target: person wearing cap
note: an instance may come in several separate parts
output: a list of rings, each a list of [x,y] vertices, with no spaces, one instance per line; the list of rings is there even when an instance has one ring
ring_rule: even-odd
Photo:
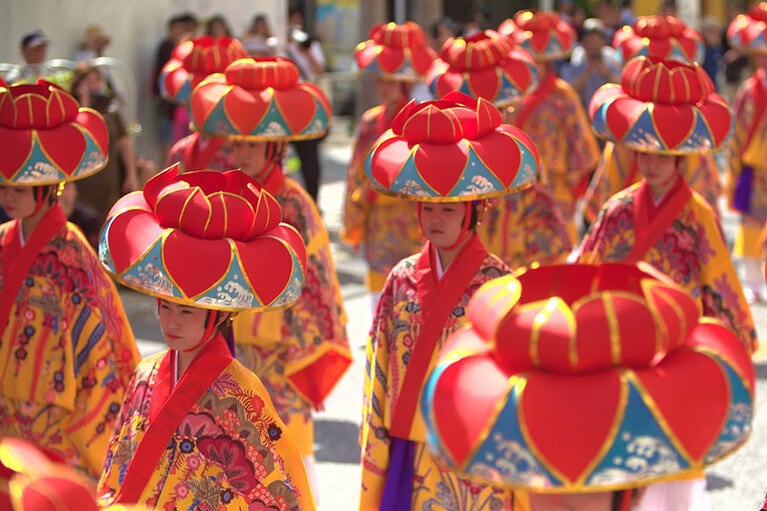
[[[728,26],[727,37],[731,46],[741,52],[750,55],[755,68],[754,73],[740,85],[732,103],[735,119],[735,134],[730,145],[729,171],[727,178],[727,192],[728,206],[741,216],[733,249],[733,255],[742,261],[744,282],[749,302],[756,302],[762,299],[760,292],[762,286],[761,263],[764,256],[759,241],[760,234],[767,221],[767,153],[767,137],[764,131],[767,115],[767,37],[765,33],[765,23],[767,19],[767,2],[760,2],[752,7],[747,13],[738,15]]]
[[[10,66],[11,70],[3,77],[8,84],[34,83],[41,77],[65,89],[70,76],[69,69],[50,66],[51,62],[47,61],[48,38],[42,30],[36,29],[24,34],[20,42],[19,50],[24,60],[24,64],[17,66]]]
[[[578,93],[585,110],[588,106],[591,98],[596,90],[603,84],[618,81],[620,74],[620,64],[616,58],[613,49],[607,44],[605,27],[602,21],[596,18],[589,18],[584,21],[579,45],[574,49],[569,62],[563,65],[561,73],[562,79],[571,85]]]
[[[0,226],[0,369],[0,437],[23,437],[55,458],[77,468],[94,480],[100,474],[110,434],[120,411],[125,390],[139,357],[137,347],[117,290],[99,264],[98,258],[79,229],[67,222],[57,196],[61,184],[97,173],[107,161],[107,130],[102,117],[93,110],[80,108],[74,98],[53,84],[42,82],[0,88],[0,203],[12,219]]]
[[[363,256],[368,267],[365,282],[371,297],[371,305],[374,312],[386,277],[397,262],[419,250],[423,242],[414,205],[406,199],[374,193],[364,172],[365,157],[375,140],[389,128],[394,117],[407,102],[412,85],[418,80],[422,80],[436,55],[427,45],[426,38],[420,26],[413,22],[398,24],[391,22],[374,26],[369,39],[358,44],[354,55],[359,70],[374,75],[374,88],[382,103],[366,111],[358,124],[350,162],[348,167],[343,212],[343,224],[339,235],[345,243],[356,249],[363,247]]]
[[[736,335],[716,318],[702,316],[696,300],[685,290],[648,265],[607,263],[599,265],[575,264],[540,267],[490,281],[475,293],[467,308],[467,326],[449,338],[421,396],[431,452],[449,468],[482,483],[529,491],[531,510],[627,511],[631,509],[679,510],[690,509],[684,499],[666,508],[653,497],[653,487],[686,480],[744,445],[751,434],[754,412],[755,370],[749,354]]]
[[[89,24],[85,29],[77,49],[72,55],[72,60],[76,62],[86,61],[90,61],[96,58],[104,56],[104,51],[111,42],[111,38],[100,24]]]
[[[672,15],[639,16],[634,25],[621,28],[616,34],[613,41],[617,54],[624,63],[639,55],[650,56],[689,63],[700,62],[705,52],[703,40],[699,33]],[[602,156],[584,197],[584,219],[589,224],[595,221],[600,209],[610,196],[640,181],[642,176],[638,171],[633,150],[609,141],[604,144]],[[705,198],[717,217],[720,218],[718,201],[721,194],[720,173],[726,169],[721,169],[713,150],[684,155],[678,168],[691,188]],[[614,83],[620,82],[619,77]]]
[[[514,45],[511,40],[490,29],[472,36],[447,40],[427,76],[427,81],[435,97],[454,91],[468,92],[473,96],[491,101],[506,117],[504,121],[514,125],[513,115],[508,115],[538,83],[538,68],[529,52]],[[573,248],[563,220],[552,198],[550,189],[537,180],[532,186],[505,195],[487,200],[477,226],[477,233],[488,251],[496,255],[513,269],[534,264],[548,264],[565,259]]]
[[[234,313],[285,307],[299,298],[306,267],[306,253],[299,232],[281,221],[281,208],[273,196],[241,171],[199,171],[182,173],[176,165],[152,177],[141,191],[131,193],[118,200],[102,230],[99,247],[100,262],[117,281],[137,291],[157,298],[159,325],[168,349],[142,360],[135,371],[111,439],[98,489],[100,504],[139,504],[158,509],[269,509],[314,510],[314,504],[296,441],[280,419],[264,386],[254,374],[234,358],[232,347],[224,336]]]
[[[391,126],[373,145],[364,167],[374,191],[408,198],[416,202],[420,226],[426,239],[421,252],[404,259],[389,273],[370,331],[366,349],[367,357],[361,435],[362,484],[359,510],[399,511],[431,508],[462,509],[514,509],[516,499],[511,491],[487,487],[442,468],[426,450],[424,420],[417,405],[425,377],[446,337],[464,323],[467,301],[482,283],[510,272],[509,266],[487,251],[475,232],[482,200],[534,184],[539,160],[533,143],[520,129],[503,123],[501,114],[493,104],[481,98],[477,100],[460,93],[449,93],[439,100],[416,104],[413,100],[398,113]]]
[[[579,238],[575,220],[577,203],[587,188],[589,179],[599,160],[599,149],[578,94],[571,85],[557,76],[555,63],[570,54],[576,44],[576,34],[570,25],[553,12],[547,11],[521,10],[514,17],[501,23],[497,31],[531,53],[541,69],[540,83],[532,93],[526,95],[516,110],[515,125],[530,135],[539,151],[542,159],[542,182],[550,188],[556,205],[566,224],[571,243],[575,244]]]
[[[193,88],[210,74],[223,72],[229,64],[248,55],[240,41],[228,36],[217,37],[202,36],[194,39],[180,42],[174,49],[171,58],[163,67],[158,80],[160,93],[163,98],[180,106],[176,111],[174,127],[183,127],[182,131],[189,130],[189,101]],[[166,161],[166,167],[180,161],[185,171],[208,169],[223,171],[237,167],[230,143],[224,138],[213,137],[194,131],[175,142],[169,151]]]
[[[244,58],[231,63],[223,74],[214,74],[205,79],[193,90],[191,100],[192,127],[200,133],[232,139],[236,165],[264,186],[282,205],[285,222],[297,228],[307,248],[307,270],[301,297],[293,306],[280,311],[242,314],[235,318],[233,329],[238,359],[259,376],[269,390],[277,411],[297,440],[311,478],[314,473],[314,454],[313,410],[323,410],[324,401],[350,365],[352,357],[346,330],[347,318],[330,247],[330,239],[315,202],[298,182],[284,175],[282,161],[288,140],[319,138],[326,133],[332,114],[326,97],[315,84],[300,81],[295,63],[280,57],[258,59]]]

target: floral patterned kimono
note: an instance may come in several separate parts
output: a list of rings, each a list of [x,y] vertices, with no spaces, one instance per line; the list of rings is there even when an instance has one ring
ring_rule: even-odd
[[[542,182],[551,188],[553,198],[566,224],[572,243],[576,243],[577,235],[574,220],[577,200],[585,193],[588,178],[599,161],[599,148],[589,122],[578,95],[570,85],[557,77],[554,72],[549,72],[533,93],[525,96],[522,102],[521,110],[514,123],[531,137],[540,154],[543,171]]]
[[[197,132],[193,132],[175,143],[170,150],[166,160],[166,168],[178,162],[182,162],[184,171],[205,170],[211,170],[224,171],[234,169],[238,167],[229,143],[224,138],[208,137]]]
[[[738,279],[722,232],[710,207],[702,197],[691,190],[681,174],[672,188],[656,207],[645,180],[613,196],[605,205],[580,246],[580,261],[588,263],[645,261],[666,274],[698,300],[704,315],[720,319],[732,329],[751,353],[758,345],[753,319]]]
[[[304,239],[307,255],[307,265],[303,291],[297,303],[285,309],[260,313],[241,313],[234,319],[234,334],[237,358],[260,378],[268,390],[278,413],[298,441],[302,454],[309,455],[313,453],[313,424],[311,414],[312,408],[319,408],[351,363],[351,352],[345,328],[347,320],[330,249],[329,237],[315,203],[297,182],[284,176],[277,168],[262,184],[275,196],[282,208],[284,222],[295,227]]]
[[[391,121],[396,112],[387,112],[382,104],[366,111],[363,115],[359,124],[357,137],[348,169],[341,238],[352,246],[363,245],[363,256],[368,266],[366,281],[369,292],[380,292],[391,269],[402,259],[418,252],[423,244],[423,236],[419,227],[416,209],[412,201],[402,198],[379,194],[371,190],[370,183],[364,172],[364,163],[368,152],[378,137],[388,129]]]
[[[477,226],[477,232],[489,252],[497,255],[513,269],[529,266],[535,263],[543,265],[561,262],[568,256],[572,249],[572,244],[564,222],[552,199],[550,191],[539,182],[533,186],[524,190],[488,200],[488,204]]]
[[[100,474],[110,435],[120,411],[124,393],[139,357],[133,335],[115,286],[101,267],[96,255],[77,227],[67,223],[60,205],[56,204],[45,215],[22,245],[20,221],[13,220],[0,226],[0,322],[3,326],[0,349],[0,437],[20,437],[33,443],[54,458],[64,460],[96,479]]]
[[[435,249],[428,241],[421,252],[403,260],[394,268],[386,282],[367,345],[367,360],[361,437],[362,479],[360,510],[448,510],[513,509],[513,494],[510,490],[495,489],[461,478],[437,464],[425,445],[425,427],[419,404],[424,379],[434,366],[439,351],[448,336],[465,323],[465,309],[471,296],[484,282],[508,273],[510,269],[495,256],[489,254],[475,235],[462,249],[440,280],[436,277]]]
[[[624,147],[617,146],[612,142],[607,142],[598,166],[584,198],[585,204],[584,214],[588,222],[593,222],[596,218],[599,211],[608,198],[623,189],[639,181],[642,177],[633,159],[633,152]],[[679,169],[692,189],[705,198],[718,218],[720,218],[718,200],[722,189],[719,176],[719,170],[713,153],[708,152],[703,154],[694,154],[684,157]]]
[[[732,104],[732,108],[735,116],[735,133],[730,148],[730,158],[729,173],[727,177],[728,205],[733,209],[741,213],[743,220],[736,236],[733,255],[759,259],[763,258],[758,240],[761,230],[767,220],[767,71],[759,69],[741,85]]]
[[[98,490],[102,505],[135,503],[162,510],[263,510],[286,511],[313,510],[314,506],[303,465],[295,441],[275,412],[265,388],[253,374],[232,357],[225,340],[219,334],[203,347],[174,385],[175,353],[170,349],[143,360],[135,371],[118,424],[111,440]]]

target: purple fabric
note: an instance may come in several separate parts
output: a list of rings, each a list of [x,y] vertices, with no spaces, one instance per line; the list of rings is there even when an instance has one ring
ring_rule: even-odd
[[[750,203],[753,181],[753,167],[746,165],[744,165],[735,186],[733,201],[733,208],[746,214],[750,212]]]
[[[379,511],[397,511],[408,510],[411,506],[414,469],[415,442],[391,436],[390,441],[390,457],[386,481],[381,504]]]
[[[232,355],[232,356],[236,358],[235,347],[235,342],[233,332],[233,331],[230,327],[228,335],[226,337],[226,343]]]

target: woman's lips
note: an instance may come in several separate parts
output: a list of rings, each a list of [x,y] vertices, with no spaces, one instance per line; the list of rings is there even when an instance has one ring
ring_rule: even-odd
[[[180,336],[173,334],[168,333],[166,336],[171,339],[175,340],[180,338]]]

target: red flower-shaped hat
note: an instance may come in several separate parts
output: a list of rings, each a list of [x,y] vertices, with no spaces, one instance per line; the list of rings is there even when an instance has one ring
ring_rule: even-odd
[[[558,60],[567,57],[577,45],[577,35],[574,29],[556,13],[551,11],[521,10],[516,13],[513,18],[505,20],[498,26],[498,32],[502,35],[510,38],[516,43],[531,53],[536,60],[541,62]]]
[[[669,154],[688,154],[717,148],[729,139],[734,127],[733,115],[726,101],[715,92],[714,86],[707,74],[699,65],[644,57],[637,57],[626,64],[622,72],[622,84],[604,84],[592,97],[589,112],[594,130],[600,137],[642,152]]]
[[[10,499],[14,509],[18,511],[133,511],[145,510],[144,506],[117,505],[101,507],[97,504],[91,481],[71,467],[51,460],[35,446],[23,440],[7,436],[0,443],[0,470],[5,466],[10,477],[9,487]]]
[[[276,57],[272,58],[246,58],[235,61],[226,68],[225,74],[214,74],[203,80],[192,92],[191,104],[192,122],[194,129],[209,135],[240,139],[285,141],[318,138],[325,134],[332,116],[330,104],[318,86],[308,82],[300,82],[298,67],[288,59]]]
[[[730,45],[742,51],[752,53],[767,53],[767,2],[760,2],[749,9],[748,13],[736,16],[730,23],[727,29],[727,35]]]
[[[495,484],[523,487],[545,492],[582,492],[621,489],[692,474],[741,446],[750,436],[756,375],[750,357],[735,334],[720,322],[700,316],[698,303],[684,290],[647,265],[604,264],[600,265],[549,265],[490,281],[475,293],[467,309],[469,324],[450,339],[425,387],[422,399],[430,446],[452,470]]]
[[[44,185],[77,180],[94,174],[105,166],[108,158],[108,134],[105,122],[99,113],[89,108],[81,108],[75,98],[56,85],[41,80],[34,84],[26,84],[0,88],[0,183],[11,183],[15,185]]]
[[[423,78],[436,56],[435,52],[428,46],[425,34],[422,29],[417,23],[409,21],[403,24],[397,24],[392,22],[375,25],[370,33],[370,39],[359,43],[355,50],[355,61],[360,70],[380,75],[390,80],[410,82]]]
[[[203,36],[191,40],[183,41],[174,48],[171,58],[162,68],[159,78],[159,88],[162,96],[167,100],[178,103],[184,103],[188,102],[192,90],[207,76],[214,73],[222,73],[228,65],[237,60],[249,56],[239,40],[226,36],[219,37]]]
[[[529,52],[516,45],[509,39],[490,29],[465,38],[452,38],[447,40],[441,49],[440,56],[433,64],[425,80],[435,97],[440,97],[449,92],[457,91],[475,97],[480,97],[492,102],[498,107],[508,106],[513,100],[531,92],[538,82],[538,67]]]
[[[501,114],[493,104],[481,98],[477,100],[460,93],[449,93],[440,100],[418,103],[412,101],[402,108],[392,122],[392,127],[378,138],[366,158],[365,171],[374,188],[386,194],[404,197],[420,201],[437,202],[467,201],[502,195],[530,186],[535,182],[539,157],[532,140],[519,128],[502,123]]]
[[[240,171],[217,172],[211,171],[180,172],[177,164],[156,175],[147,182],[143,190],[126,195],[114,205],[101,232],[99,254],[102,264],[120,282],[140,292],[190,306],[229,311],[271,309],[291,304],[300,296],[306,259],[305,249],[300,234],[291,226],[281,222],[281,208],[275,199],[255,181]]]
[[[625,63],[635,56],[647,56],[670,60],[678,60],[689,63],[696,62],[702,63],[705,51],[705,44],[701,35],[696,31],[677,18],[671,15],[649,15],[638,17],[632,26],[624,26],[615,33],[612,44]]]

